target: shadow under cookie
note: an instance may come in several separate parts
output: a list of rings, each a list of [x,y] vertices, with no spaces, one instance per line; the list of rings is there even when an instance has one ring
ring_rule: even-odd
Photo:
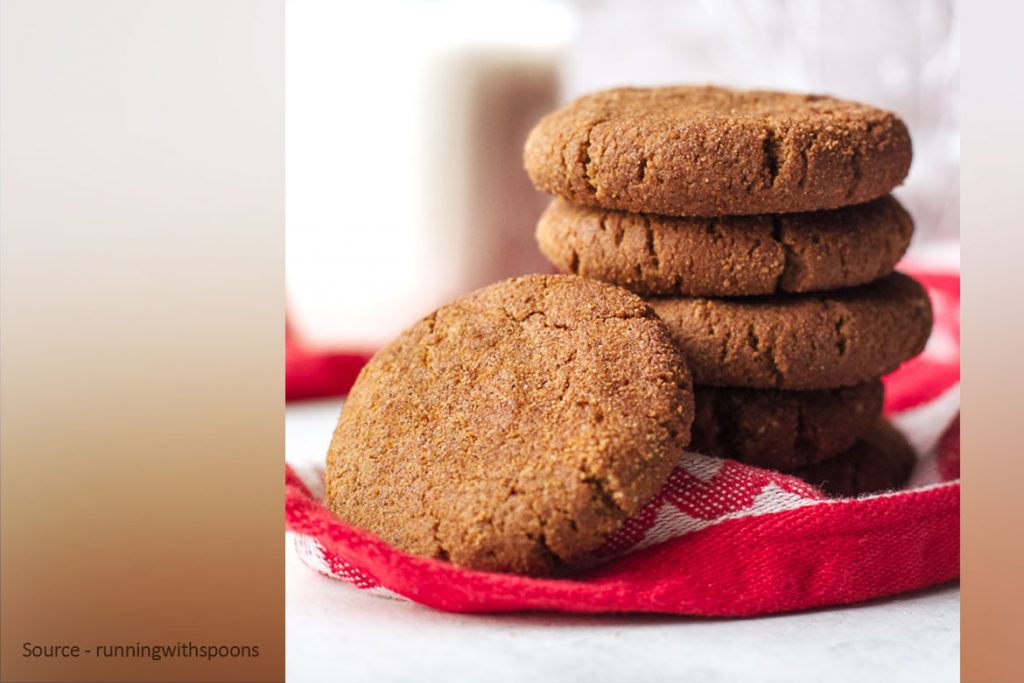
[[[853,447],[837,456],[816,464],[792,470],[787,472],[819,488],[828,495],[835,497],[851,497],[901,488],[908,480],[916,462],[916,454],[904,436],[886,420],[880,419],[875,426],[859,439]]]
[[[851,448],[858,439],[872,428],[881,416],[884,393],[882,382],[877,379],[849,387],[808,391],[765,390],[740,388],[695,387],[695,416],[689,450],[740,461],[764,468],[787,470],[822,461]]]

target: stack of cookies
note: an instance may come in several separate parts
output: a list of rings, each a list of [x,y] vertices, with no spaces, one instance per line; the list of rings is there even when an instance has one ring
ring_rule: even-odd
[[[692,449],[797,474],[834,494],[848,495],[900,486],[908,475],[914,455],[902,436],[882,420],[882,376],[923,349],[932,319],[926,293],[913,279],[891,271],[909,243],[913,227],[909,216],[889,193],[907,174],[912,150],[905,125],[891,113],[829,98],[705,88],[619,89],[585,97],[544,118],[528,138],[525,164],[536,186],[558,196],[538,224],[543,253],[570,275],[535,275],[498,282],[445,305],[408,329],[368,361],[348,395],[327,455],[326,504],[347,522],[369,530],[406,552],[476,569],[536,574],[560,570],[584,558],[659,492],[688,445]]]
[[[525,149],[525,166],[536,187],[557,197],[539,221],[537,236],[542,251],[561,270],[618,285],[643,296],[666,324],[689,363],[696,389],[692,449],[793,473],[836,495],[851,495],[896,487],[907,479],[915,456],[901,436],[882,419],[883,387],[879,378],[922,351],[931,330],[931,310],[925,290],[913,279],[892,270],[908,246],[914,228],[910,217],[889,192],[903,181],[911,162],[911,144],[905,124],[891,112],[834,98],[706,87],[676,87],[649,89],[617,89],[588,95],[544,117],[530,134]]]

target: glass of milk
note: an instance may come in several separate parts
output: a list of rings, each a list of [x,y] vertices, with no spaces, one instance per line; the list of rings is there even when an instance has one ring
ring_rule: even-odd
[[[551,270],[534,246],[533,229],[548,199],[532,187],[521,165],[522,147],[529,129],[543,114],[557,106],[559,62],[571,33],[571,18],[564,6],[542,3],[401,2],[390,0],[354,4],[311,0],[291,0],[286,17],[286,257],[290,328],[312,348],[376,349],[413,322],[459,294],[511,275]]]

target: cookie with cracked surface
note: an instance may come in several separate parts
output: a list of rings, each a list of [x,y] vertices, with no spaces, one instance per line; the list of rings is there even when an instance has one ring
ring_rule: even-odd
[[[822,461],[851,448],[858,438],[870,430],[881,417],[884,393],[881,381],[876,379],[849,387],[808,391],[768,390],[695,386],[695,412],[690,449],[714,456],[739,460],[756,466],[780,470],[788,470]]]
[[[659,490],[688,444],[693,414],[692,386],[685,361],[663,323],[643,300],[621,288],[574,276],[535,275],[500,282],[448,304],[410,328],[380,352],[363,368],[344,406],[329,450],[326,475],[327,503],[342,519],[371,531],[402,550],[475,569],[535,574],[549,572],[594,549]]]
[[[932,315],[927,293],[917,281],[897,271],[879,280],[860,287],[809,294],[793,294],[741,299],[718,299],[695,297],[652,299],[647,300],[665,322],[686,357],[697,385],[806,390],[851,386],[887,374],[922,351],[931,331]]]
[[[709,218],[685,218],[598,209],[555,200],[541,216],[536,235],[541,250],[560,270],[613,283],[644,295],[735,296],[834,289],[864,284],[889,274],[908,246],[914,229],[912,219],[895,198],[888,196],[865,204],[827,211],[805,213]]]
[[[869,106],[825,96],[763,91],[745,91],[709,86],[678,86],[657,88],[619,88],[588,94],[543,117],[529,135],[524,148],[524,165],[536,187],[574,203],[620,210],[683,216],[747,215],[812,211],[862,203],[886,195],[904,180],[912,158],[911,141],[905,124],[895,114]]]
[[[867,433],[850,449],[835,457],[816,464],[788,472],[819,488],[832,497],[850,497],[900,488],[908,481],[916,461],[916,454],[904,436],[886,420],[879,420],[875,427]]]

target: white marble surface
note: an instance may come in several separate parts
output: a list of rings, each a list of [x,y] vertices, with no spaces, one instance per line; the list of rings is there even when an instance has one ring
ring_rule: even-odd
[[[626,682],[684,681],[813,682],[880,680],[940,683],[959,679],[959,586],[953,585],[860,606],[746,620],[701,619],[655,616],[578,616],[548,614],[471,616],[440,613],[414,604],[367,595],[309,570],[296,556],[291,538],[287,538],[287,677],[289,681],[439,681]],[[321,462],[341,401],[319,401],[287,409],[287,459],[297,467]]]

